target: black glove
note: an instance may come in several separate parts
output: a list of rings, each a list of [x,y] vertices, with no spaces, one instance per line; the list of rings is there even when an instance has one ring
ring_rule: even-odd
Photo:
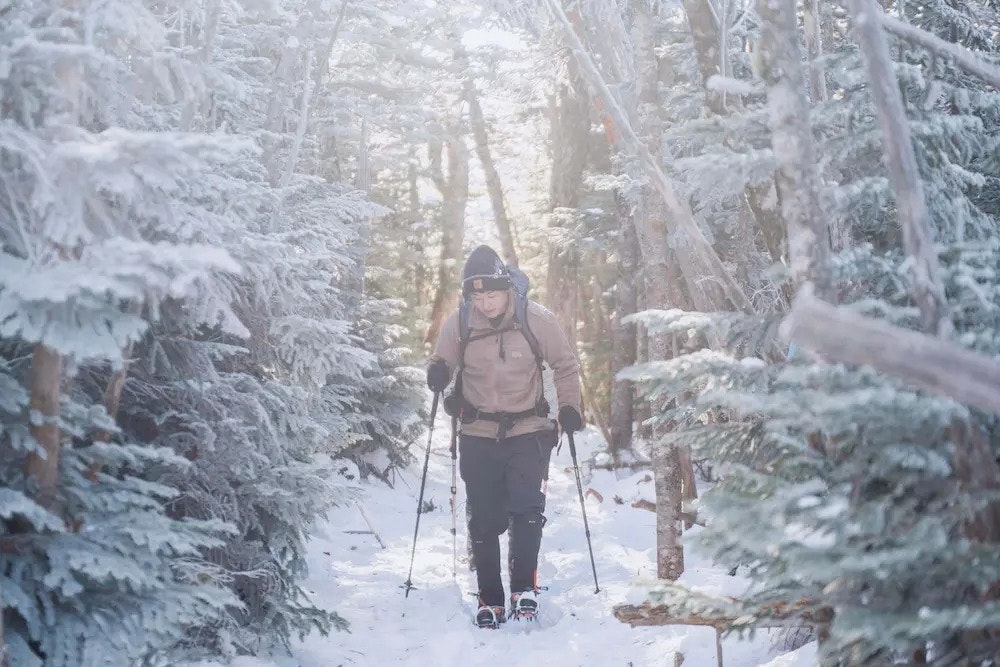
[[[438,359],[427,366],[427,385],[430,390],[436,393],[444,391],[450,381],[450,373],[446,363],[442,360]]]
[[[574,432],[582,429],[582,418],[579,412],[573,406],[565,405],[560,408],[558,415],[558,420],[561,427],[564,432]]]

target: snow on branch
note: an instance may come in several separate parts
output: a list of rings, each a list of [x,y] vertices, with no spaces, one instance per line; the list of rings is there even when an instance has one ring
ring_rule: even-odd
[[[1000,90],[1000,67],[981,59],[968,49],[940,38],[933,34],[893,17],[883,14],[882,23],[885,29],[901,38],[923,47],[940,55],[944,55],[952,59],[956,65],[968,73],[978,77],[996,89]]]

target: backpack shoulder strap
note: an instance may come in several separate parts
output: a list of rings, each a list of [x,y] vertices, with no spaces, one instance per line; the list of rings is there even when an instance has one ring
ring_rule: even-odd
[[[528,343],[541,371],[543,367],[544,361],[541,351],[540,345],[537,338],[532,331],[529,323],[528,310],[530,302],[525,295],[524,297],[518,297],[515,304],[514,319],[517,326]]]

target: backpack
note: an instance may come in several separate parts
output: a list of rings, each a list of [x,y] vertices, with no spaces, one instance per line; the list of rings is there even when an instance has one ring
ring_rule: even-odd
[[[461,414],[461,408],[466,405],[462,394],[462,373],[464,369],[465,352],[469,342],[509,331],[519,331],[527,341],[538,366],[540,382],[544,368],[544,363],[539,344],[528,323],[528,298],[529,280],[526,274],[515,267],[507,267],[512,285],[514,304],[513,320],[509,327],[472,337],[469,325],[469,319],[473,308],[471,295],[464,297],[459,308],[460,355],[453,392],[445,399],[445,410],[450,415]],[[544,395],[544,383],[542,380],[540,396],[536,404],[536,413],[540,416],[547,416],[549,408]]]

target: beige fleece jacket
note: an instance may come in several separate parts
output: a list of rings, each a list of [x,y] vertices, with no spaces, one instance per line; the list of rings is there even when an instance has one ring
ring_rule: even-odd
[[[484,315],[474,308],[469,316],[470,338],[483,334],[491,334],[477,340],[470,340],[466,348],[463,381],[463,394],[469,403],[485,412],[519,412],[533,408],[540,394],[542,379],[530,346],[521,331],[511,330],[499,333],[513,323],[514,298],[512,293],[501,324],[494,327]],[[507,432],[508,437],[552,428],[551,420],[557,416],[559,407],[570,405],[582,414],[578,361],[554,314],[536,302],[529,302],[527,310],[528,325],[538,341],[543,359],[552,370],[558,403],[550,396],[546,396],[552,407],[548,418],[533,416],[519,420]],[[453,375],[458,366],[461,351],[459,313],[457,308],[444,322],[431,361],[443,360]],[[499,424],[486,420],[479,420],[460,426],[463,434],[496,438]]]

